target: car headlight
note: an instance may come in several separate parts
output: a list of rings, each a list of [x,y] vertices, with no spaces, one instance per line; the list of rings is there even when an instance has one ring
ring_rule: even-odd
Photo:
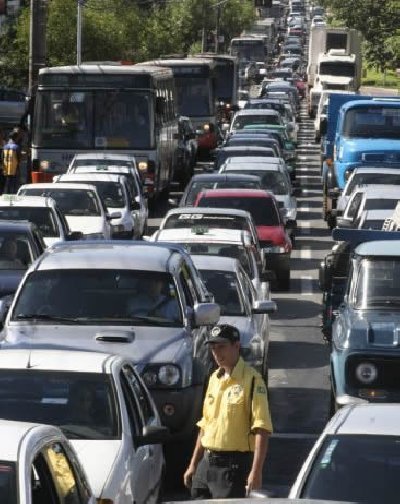
[[[157,365],[147,366],[143,373],[142,377],[146,384],[149,388],[164,387],[169,387],[177,385],[181,379],[181,372],[179,367],[175,365],[171,364],[163,364],[161,365]]]
[[[140,172],[144,172],[147,171],[148,167],[148,163],[149,162],[141,160],[143,161],[139,161],[137,165]]]
[[[362,363],[357,366],[355,372],[357,378],[361,383],[366,384],[370,384],[375,381],[378,375],[378,370],[375,364],[366,362],[367,363]]]

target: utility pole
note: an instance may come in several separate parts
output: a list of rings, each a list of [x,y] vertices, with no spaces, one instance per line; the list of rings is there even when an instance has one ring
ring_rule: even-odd
[[[82,21],[83,7],[85,3],[86,0],[77,0],[77,34],[76,49],[76,53],[77,65],[79,66],[81,65],[82,45]]]
[[[30,33],[29,56],[29,96],[33,95],[37,85],[39,70],[45,66],[46,62],[46,20],[47,0],[30,0]]]

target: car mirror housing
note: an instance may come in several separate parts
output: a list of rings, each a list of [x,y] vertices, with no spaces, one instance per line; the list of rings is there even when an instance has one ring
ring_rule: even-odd
[[[148,425],[143,428],[142,435],[136,436],[134,440],[136,445],[137,446],[141,446],[157,444],[162,444],[168,441],[169,437],[169,429],[164,426]]]
[[[275,302],[267,300],[263,301],[255,301],[253,304],[252,309],[252,313],[255,314],[271,314],[276,312],[277,310],[277,306]]]
[[[201,303],[195,305],[194,309],[193,318],[193,323],[194,327],[198,327],[211,325],[215,325],[219,321],[220,315],[220,306],[215,303]]]
[[[66,241],[77,241],[83,239],[83,233],[79,231],[71,231],[66,237]]]
[[[109,220],[111,220],[120,219],[122,216],[121,212],[113,212],[108,215]]]

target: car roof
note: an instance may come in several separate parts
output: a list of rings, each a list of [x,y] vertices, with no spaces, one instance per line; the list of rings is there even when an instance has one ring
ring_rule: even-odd
[[[24,190],[35,189],[72,189],[77,190],[75,189],[90,190],[97,192],[96,187],[90,184],[85,184],[83,183],[79,184],[63,182],[59,182],[55,183],[43,183],[27,184],[20,186],[19,190],[24,189]]]
[[[367,256],[391,257],[400,256],[400,240],[395,240],[385,241],[381,240],[379,241],[372,241],[363,243],[357,246],[355,250],[355,253],[360,256]]]
[[[3,207],[7,206],[10,207],[52,207],[56,206],[56,202],[51,197],[33,196],[23,195],[19,196],[15,195],[5,195],[3,194],[0,198],[0,206]]]
[[[252,181],[256,182],[260,181],[260,177],[256,175],[245,174],[227,173],[212,173],[208,174],[197,174],[193,176],[190,183],[204,181],[208,181],[212,182],[213,181],[217,182],[222,181],[231,181],[229,180],[236,181],[234,180],[243,181]]]
[[[194,227],[192,228],[164,229],[159,231],[157,234],[156,239],[161,241],[170,242],[197,243],[228,243],[244,245],[245,243],[250,244],[251,242],[251,236],[247,231],[216,228],[211,228],[206,230],[202,230],[198,232],[193,231]]]
[[[223,198],[224,197],[235,197],[258,198],[275,198],[272,194],[264,190],[260,189],[210,189],[202,192],[201,195],[202,198],[209,197]]]
[[[188,214],[186,213],[195,214],[210,214],[233,215],[242,217],[246,218],[250,218],[251,216],[249,212],[244,210],[238,209],[229,209],[206,207],[194,207],[182,207],[174,209],[169,210],[165,217],[172,215],[179,214]]]
[[[267,156],[233,156],[226,159],[225,164],[247,164],[251,163],[260,164],[264,164],[269,163],[275,165],[280,165],[284,163],[282,158]]]
[[[45,252],[33,266],[35,270],[80,269],[88,269],[89,265],[94,269],[106,269],[147,270],[165,272],[174,269],[180,261],[181,255],[178,249],[165,246],[159,246],[146,242],[120,242],[113,240],[100,242],[85,240],[81,242],[63,242],[53,246]]]
[[[278,111],[271,109],[242,109],[236,113],[234,119],[235,119],[239,116],[249,115],[250,116],[254,115],[255,116],[266,116],[264,115],[278,116],[280,115]]]
[[[31,231],[34,226],[35,228],[35,225],[29,221],[27,220],[1,220],[0,218],[0,231],[9,231],[24,232]]]
[[[117,356],[105,353],[67,350],[29,349],[8,349],[0,351],[0,369],[24,369],[28,370],[32,369],[40,371],[49,371],[93,373],[110,373],[110,367],[107,363],[118,358]]]
[[[344,407],[335,415],[325,430],[325,434],[352,435],[367,435],[396,436],[400,436],[400,404],[390,403],[379,404],[377,403],[365,403]]]
[[[268,163],[252,163],[244,164],[234,163],[230,163],[225,165],[227,169],[232,170],[241,170],[245,171],[247,170],[272,171],[282,172],[283,168],[280,164]]]
[[[375,199],[380,198],[392,198],[393,196],[400,195],[400,186],[389,184],[367,184],[363,186],[357,186],[365,189],[365,191],[367,198],[371,198]]]
[[[258,153],[269,153],[274,150],[268,147],[258,146],[253,146],[249,145],[251,146],[228,146],[220,148],[217,152],[234,152],[245,152],[250,151]]]
[[[0,460],[17,462],[20,450],[21,443],[30,431],[36,430],[38,434],[41,433],[42,435],[47,434],[47,436],[57,434],[60,436],[60,430],[54,426],[25,422],[10,421],[0,419],[0,435],[1,439],[0,448]]]
[[[86,174],[82,173],[78,173],[62,174],[58,180],[63,183],[75,180],[80,181],[85,181],[89,180],[95,182],[97,181],[102,182],[108,182],[119,183],[123,180],[122,175],[109,173],[101,173],[95,172],[97,173],[88,173]],[[57,180],[57,184],[59,183]]]
[[[204,270],[223,271],[236,272],[238,269],[240,264],[237,259],[227,257],[219,256],[214,256],[210,260],[210,256],[204,255],[192,255],[192,259],[195,265],[198,270]]]
[[[355,174],[373,173],[381,175],[382,174],[399,174],[400,176],[400,167],[398,168],[379,167],[371,165],[371,166],[364,167],[366,166],[361,167],[357,167],[353,170],[352,175]]]
[[[136,159],[133,155],[127,154],[108,153],[104,152],[90,152],[88,153],[80,153],[75,155],[74,159],[77,160],[105,160],[118,161],[116,160],[123,161],[131,161]]]

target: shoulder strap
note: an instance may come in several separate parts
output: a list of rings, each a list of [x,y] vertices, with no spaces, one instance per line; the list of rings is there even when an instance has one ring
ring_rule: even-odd
[[[250,390],[249,403],[249,424],[248,439],[249,451],[251,451],[250,446],[250,441],[249,437],[251,433],[252,412],[252,406],[254,393],[254,389],[255,379],[254,374],[252,377]]]

